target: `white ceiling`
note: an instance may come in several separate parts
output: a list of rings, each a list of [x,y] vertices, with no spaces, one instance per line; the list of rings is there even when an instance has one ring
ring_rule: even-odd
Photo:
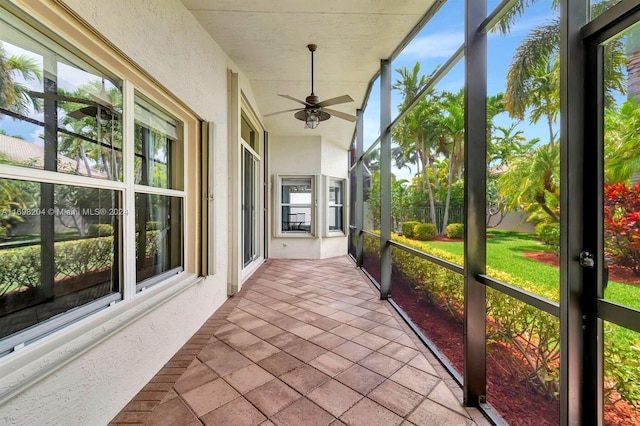
[[[318,45],[314,58],[315,64],[314,92],[323,100],[349,93],[355,102],[330,107],[354,115],[362,105],[369,81],[379,68],[381,59],[388,57],[426,13],[435,0],[325,0],[316,2],[296,0],[181,0],[189,10],[249,79],[261,114],[304,106],[276,95],[286,94],[302,100],[311,93],[310,54],[306,46],[311,42]],[[272,135],[318,135],[348,149],[356,124],[334,117],[322,123],[314,130],[304,129],[304,123],[295,119],[292,112],[269,117],[262,117],[264,125]]]

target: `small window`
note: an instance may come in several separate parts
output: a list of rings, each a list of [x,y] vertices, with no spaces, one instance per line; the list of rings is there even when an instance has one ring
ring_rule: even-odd
[[[182,228],[184,204],[183,181],[183,123],[177,120],[136,93],[135,104],[135,183],[139,185],[136,189],[135,199],[136,243],[136,275],[137,289],[141,290],[171,275],[184,271],[183,252],[183,232]]]
[[[325,231],[327,236],[341,236],[345,235],[345,207],[344,203],[345,197],[345,179],[328,177],[326,179],[326,186],[327,190],[326,195],[327,202],[326,219],[326,229]]]
[[[314,235],[315,223],[315,209],[316,199],[314,187],[315,187],[315,178],[312,176],[279,176],[278,181],[279,206],[277,221],[277,234],[282,235]]]

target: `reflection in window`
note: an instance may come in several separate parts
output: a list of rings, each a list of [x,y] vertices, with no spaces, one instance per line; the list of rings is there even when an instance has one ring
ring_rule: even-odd
[[[182,230],[182,199],[178,197],[150,194],[137,193],[135,206],[136,214],[136,281],[139,283],[152,277],[158,276],[167,272],[180,272],[183,268],[182,247],[183,243]]]
[[[126,213],[121,207],[121,199],[119,191],[6,179],[0,179],[0,339],[108,295],[114,295],[119,300],[119,269],[118,264],[121,217]]]
[[[303,233],[312,234],[313,187],[313,178],[309,176],[307,177],[286,177],[281,179],[281,218],[280,231],[284,232]]]
[[[182,147],[181,141],[182,123],[181,123],[137,96],[135,103],[135,183],[160,188],[182,189],[182,181],[181,177]]]
[[[122,100],[121,81],[110,77],[51,41],[42,39],[26,26],[0,12],[0,19],[3,30],[0,36],[0,62],[3,75],[0,98],[0,163],[9,164],[111,180],[122,181]]]

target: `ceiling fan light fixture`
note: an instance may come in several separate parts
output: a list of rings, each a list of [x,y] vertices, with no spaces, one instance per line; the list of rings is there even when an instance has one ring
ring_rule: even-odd
[[[305,124],[306,128],[311,129],[316,129],[320,121],[319,117],[316,111],[312,110],[306,110],[306,115]]]

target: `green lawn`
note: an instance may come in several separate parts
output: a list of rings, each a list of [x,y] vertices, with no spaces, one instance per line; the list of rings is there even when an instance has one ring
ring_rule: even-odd
[[[522,253],[530,251],[550,251],[547,247],[540,243],[533,234],[510,231],[496,230],[489,230],[487,242],[487,266],[508,273],[514,277],[529,281],[557,293],[559,286],[559,268],[529,259]],[[640,286],[621,283],[611,281],[605,293],[605,299],[635,308],[640,310]],[[442,242],[430,241],[425,243],[438,249],[462,256],[464,247],[462,242]]]

